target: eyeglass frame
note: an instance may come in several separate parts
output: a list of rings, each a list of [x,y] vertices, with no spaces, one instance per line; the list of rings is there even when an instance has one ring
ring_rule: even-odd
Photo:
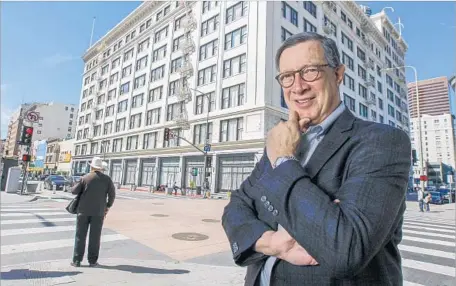
[[[308,65],[298,70],[294,71],[289,71],[278,74],[275,78],[279,84],[281,86],[284,88],[288,88],[292,86],[295,82],[295,77],[296,73],[299,73],[300,76],[303,81],[308,82],[313,82],[317,80],[318,79],[323,67],[329,66],[329,64],[319,64],[317,65]],[[311,68],[317,68],[317,74],[313,80],[309,81],[304,79],[302,75],[301,76],[301,72],[305,70]],[[280,76],[284,74],[290,74],[292,73],[293,75],[293,79],[292,83],[288,86],[284,86],[279,79]]]

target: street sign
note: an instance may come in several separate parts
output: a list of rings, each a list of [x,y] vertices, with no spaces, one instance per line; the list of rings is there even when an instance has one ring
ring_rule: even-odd
[[[28,121],[33,122],[38,122],[39,120],[39,113],[34,111],[29,111],[28,113],[27,111],[26,117]]]
[[[210,144],[206,144],[204,147],[204,152],[209,152],[211,149],[211,145]]]

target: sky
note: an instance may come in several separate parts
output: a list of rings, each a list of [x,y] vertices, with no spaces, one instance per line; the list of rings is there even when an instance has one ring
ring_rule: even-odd
[[[0,48],[1,138],[6,138],[6,128],[11,114],[21,103],[35,101],[48,102],[53,101],[57,102],[78,104],[82,85],[83,62],[81,57],[89,46],[93,17],[96,17],[93,42],[99,39],[142,3],[140,2],[0,2]],[[456,74],[456,16],[456,2],[406,2],[358,2],[372,8],[373,13],[379,12],[385,7],[393,7],[395,11],[385,10],[392,22],[396,23],[399,16],[404,26],[402,34],[409,47],[406,56],[406,64],[415,66],[418,71],[418,80]],[[407,81],[414,81],[413,71],[407,70]]]

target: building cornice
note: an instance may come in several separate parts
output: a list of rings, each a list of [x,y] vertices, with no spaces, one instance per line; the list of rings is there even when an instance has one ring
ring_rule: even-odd
[[[168,2],[154,1],[146,1],[138,7],[105,35],[105,36],[100,39],[86,51],[82,58],[86,62],[101,52],[105,47],[109,46],[119,39],[121,36],[137,25],[140,21],[144,20],[146,16],[150,15],[157,7],[163,4],[165,4]]]
[[[359,21],[361,25],[365,25],[369,29],[370,33],[375,39],[377,43],[381,43],[386,44],[388,43],[386,39],[385,39],[383,35],[377,28],[370,17],[369,18],[357,3],[353,1],[341,1],[340,3],[346,6],[355,16],[357,20],[358,21]]]
[[[372,16],[372,18],[380,18],[383,24],[387,26],[391,32],[393,37],[397,40],[405,55],[408,49],[408,45],[396,29],[385,12],[383,11],[379,13]]]

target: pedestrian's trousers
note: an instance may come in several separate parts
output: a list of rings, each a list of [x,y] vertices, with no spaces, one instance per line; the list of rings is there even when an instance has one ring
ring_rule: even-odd
[[[96,263],[98,259],[100,246],[101,234],[103,224],[104,216],[89,216],[81,214],[77,215],[76,229],[74,251],[73,258],[73,262],[81,262],[84,256],[87,233],[90,225],[89,241],[88,248],[88,262],[91,264]]]

